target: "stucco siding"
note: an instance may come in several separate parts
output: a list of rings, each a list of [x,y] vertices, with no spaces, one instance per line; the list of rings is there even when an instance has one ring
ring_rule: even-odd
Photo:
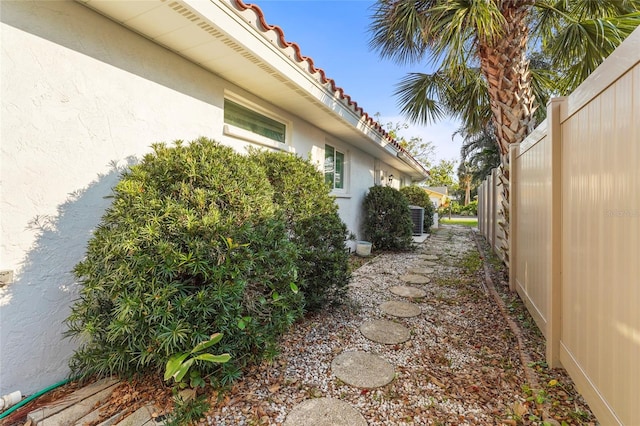
[[[2,2],[2,127],[2,217],[1,268],[14,271],[14,281],[0,292],[0,394],[19,389],[25,394],[64,378],[67,373],[67,360],[76,345],[62,337],[63,324],[77,291],[71,270],[83,256],[86,242],[109,202],[107,198],[119,175],[114,166],[124,166],[148,151],[151,143],[179,138],[189,139],[204,135],[219,139],[221,134],[223,86],[213,75],[77,4],[68,2]]]
[[[0,269],[13,271],[14,279],[8,286],[0,288],[0,395],[16,390],[29,394],[63,379],[68,373],[67,362],[77,344],[63,337],[63,322],[78,291],[72,272],[74,265],[83,257],[88,239],[110,202],[109,196],[122,168],[136,161],[149,151],[152,143],[178,139],[191,140],[203,135],[221,141],[241,151],[251,143],[224,134],[223,107],[225,95],[232,93],[273,112],[287,121],[290,130],[287,150],[322,165],[324,145],[331,136],[296,116],[250,94],[164,48],[75,2],[2,2],[1,15],[1,164]],[[337,199],[341,215],[352,232],[359,233],[361,202],[368,188],[374,184],[375,158],[345,141],[332,140],[349,151],[349,191]]]

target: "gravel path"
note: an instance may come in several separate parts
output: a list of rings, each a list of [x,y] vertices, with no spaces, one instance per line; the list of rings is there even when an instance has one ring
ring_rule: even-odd
[[[198,425],[235,426],[290,425],[392,425],[596,425],[597,421],[563,369],[550,370],[544,361],[544,340],[517,295],[507,291],[504,273],[483,242],[476,246],[473,231],[463,226],[443,226],[412,253],[379,254],[353,272],[348,299],[343,306],[312,315],[300,321],[280,340],[281,354],[272,361],[249,368],[233,388],[220,394],[208,388],[211,409]],[[156,403],[159,416],[173,408],[170,390],[156,374],[121,383],[111,396],[102,419],[124,410],[130,412],[148,403]],[[381,367],[380,376],[387,375],[379,388],[349,386],[351,371],[340,371],[341,367],[354,362],[344,357],[351,353],[362,359],[357,367],[363,377],[362,363],[370,363],[369,371]],[[2,424],[23,425],[26,412],[63,397],[83,385],[73,382],[33,402]],[[362,331],[374,340],[387,341],[388,335],[378,336],[379,327],[391,327],[387,335],[409,330],[409,340],[395,344],[376,343],[364,336]],[[484,262],[493,283],[485,286]],[[502,312],[493,296],[502,298]],[[423,280],[407,277],[412,275],[431,278]],[[418,311],[406,316],[408,307]],[[518,340],[525,349],[518,350]]]
[[[469,228],[452,226],[440,230],[412,253],[379,255],[355,271],[350,285],[349,302],[344,306],[309,317],[283,338],[281,355],[271,364],[266,363],[250,370],[227,397],[212,408],[207,421],[212,425],[280,425],[297,404],[311,398],[328,397],[344,401],[359,411],[370,425],[486,424],[500,424],[522,406],[523,371],[519,361],[515,340],[498,309],[483,290],[481,274],[475,272],[470,275],[465,269],[472,253],[477,253]],[[331,370],[331,363],[336,356],[347,351],[360,351],[379,355],[395,367],[395,378],[391,384],[375,389],[363,389],[348,385],[335,377]],[[358,330],[365,321],[387,318],[411,329],[411,339],[403,344],[388,345],[372,342]],[[404,301],[408,299],[390,292],[390,287],[410,285],[426,291],[426,297],[412,300],[423,310],[419,316],[408,318],[392,317],[381,312],[380,304],[387,301]],[[431,282],[425,284],[407,284],[401,277],[418,268],[426,268],[425,261],[429,262]]]

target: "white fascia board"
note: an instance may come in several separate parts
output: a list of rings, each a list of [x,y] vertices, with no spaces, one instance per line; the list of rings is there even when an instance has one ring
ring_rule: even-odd
[[[250,9],[243,11],[236,11],[231,0],[214,1],[190,0],[181,0],[187,5],[228,34],[232,38],[266,63],[283,75],[301,90],[311,96],[324,105],[338,117],[360,131],[374,143],[384,149],[389,155],[396,156],[398,152],[396,148],[385,140],[380,133],[367,122],[366,118],[347,105],[337,92],[332,92],[330,83],[322,83],[322,78],[319,72],[313,73],[306,61],[298,62],[295,50],[292,46],[279,48],[279,34],[274,30],[267,30],[261,34],[257,28],[262,24],[253,22],[256,18],[255,12]]]

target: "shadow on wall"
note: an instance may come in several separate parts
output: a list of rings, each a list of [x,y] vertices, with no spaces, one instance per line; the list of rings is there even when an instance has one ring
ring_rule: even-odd
[[[183,61],[175,61],[178,55],[142,37],[134,36],[132,32],[85,6],[74,2],[19,2],[0,1],[0,15],[3,23],[46,40],[120,69],[209,104],[222,107],[220,98],[213,95],[210,90],[203,90],[202,82],[198,77],[183,78],[185,66],[190,73],[197,72],[202,79],[210,79],[211,73],[194,64]]]
[[[63,322],[70,313],[70,305],[78,296],[78,287],[72,269],[85,255],[87,242],[91,238],[93,229],[98,225],[105,210],[111,203],[112,189],[119,180],[122,170],[136,162],[135,158],[130,157],[118,164],[112,163],[109,173],[99,175],[88,187],[70,194],[68,200],[58,207],[56,217],[38,216],[31,221],[28,229],[39,234],[13,283],[0,290],[0,316],[2,325],[0,329],[0,358],[2,366],[0,373],[0,395],[16,390],[28,395],[65,378],[69,371],[67,363],[77,343],[63,337],[65,329]]]

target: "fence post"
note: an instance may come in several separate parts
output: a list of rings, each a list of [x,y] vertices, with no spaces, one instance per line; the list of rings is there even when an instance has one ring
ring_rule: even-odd
[[[518,217],[517,204],[517,200],[519,189],[519,173],[518,160],[520,143],[510,145],[509,159],[510,163],[510,187],[509,210],[509,239],[508,243],[509,251],[508,255],[509,261],[509,287],[510,291],[515,291],[516,287],[517,267],[517,241],[518,237],[517,232],[517,223]]]
[[[552,98],[549,102],[547,108],[547,136],[550,140],[551,152],[551,189],[552,193],[551,220],[551,276],[550,287],[547,293],[549,309],[547,323],[546,361],[550,368],[560,367],[560,347],[562,328],[562,260],[563,252],[562,229],[562,141],[561,118],[561,107],[566,102],[566,98],[561,98]]]
[[[491,232],[493,229],[493,170],[492,168],[491,173],[487,179],[487,242],[489,243],[489,247],[491,247],[491,251],[493,251],[493,236]]]
[[[484,229],[484,235],[486,240],[489,245],[490,243],[490,230],[491,212],[490,208],[491,192],[490,187],[491,189],[491,174],[489,174],[485,181],[485,191],[484,189],[485,197],[484,205],[485,210]]]
[[[486,238],[486,199],[487,194],[486,193],[486,177],[481,184],[482,192],[482,200],[481,204],[482,214],[481,230],[481,234]],[[480,206],[480,201],[479,204]],[[480,220],[479,223],[480,225]]]
[[[495,248],[496,244],[496,237],[497,221],[498,217],[497,213],[497,186],[498,174],[497,168],[493,168],[491,175],[491,183],[490,185],[491,197],[489,201],[490,202],[491,222],[491,228],[490,230],[491,238],[490,242],[493,252],[497,254],[497,252]]]

